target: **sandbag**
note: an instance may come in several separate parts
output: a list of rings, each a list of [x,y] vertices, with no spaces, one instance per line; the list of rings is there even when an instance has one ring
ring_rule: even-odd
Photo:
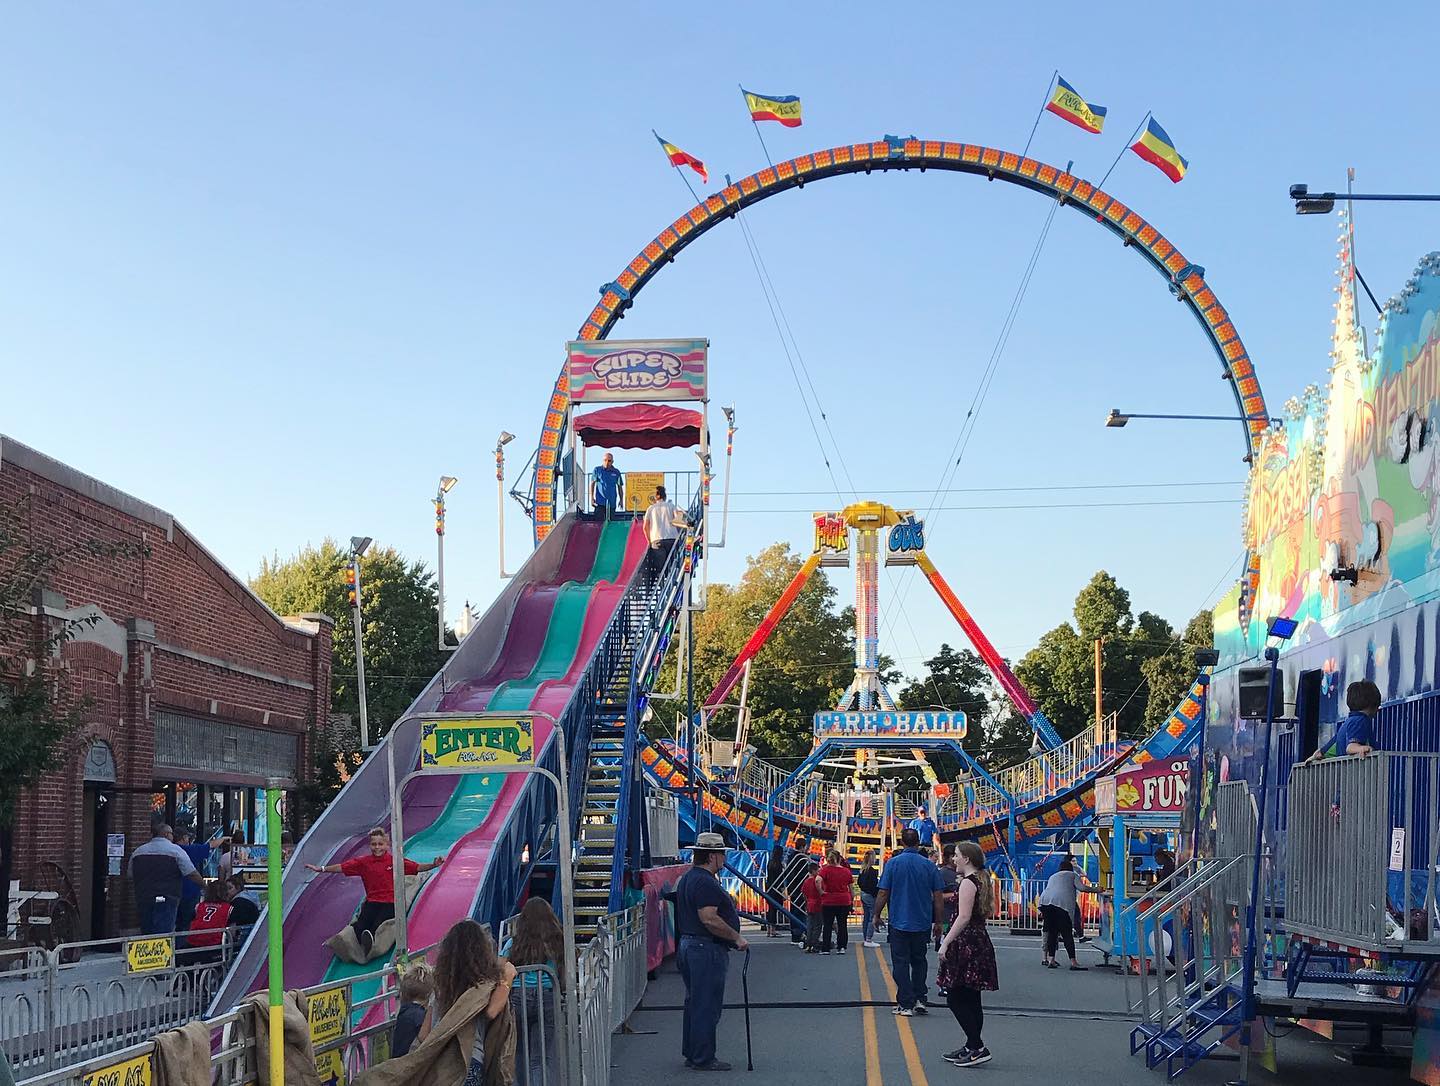
[[[195,1020],[177,1029],[158,1034],[155,1038],[154,1072],[156,1086],[211,1086],[211,1041],[209,1028],[203,1021]]]
[[[398,923],[392,919],[382,923],[374,933],[370,953],[366,954],[354,930],[349,924],[325,941],[325,945],[337,959],[353,964],[365,964],[376,959],[389,956],[396,944]],[[428,876],[429,872],[405,876],[405,908],[407,913]],[[358,914],[358,908],[352,916],[352,921]]]
[[[303,991],[293,990],[284,993],[283,1002],[284,1078],[285,1086],[321,1086],[311,1039],[307,1010],[308,1000]],[[248,997],[242,1005],[251,1008],[255,1024],[254,1031],[257,1068],[256,1086],[270,1086],[269,1027],[268,995],[262,991]]]

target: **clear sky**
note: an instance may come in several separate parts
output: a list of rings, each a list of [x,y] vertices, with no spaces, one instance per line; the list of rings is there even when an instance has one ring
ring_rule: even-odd
[[[896,133],[1022,147],[1053,69],[1110,113],[1100,138],[1045,116],[1031,153],[1098,179],[1148,108],[1192,163],[1181,185],[1128,154],[1106,185],[1201,264],[1251,350],[1272,409],[1326,372],[1337,221],[1293,216],[1287,186],[1338,187],[1353,164],[1361,190],[1436,188],[1434,52],[1440,9],[1416,3],[1386,19],[1356,16],[1353,5],[1104,5],[1091,17],[1022,16],[1000,5],[705,5],[266,3],[10,4],[0,43],[0,430],[173,512],[239,574],[321,538],[363,534],[433,560],[430,500],[440,473],[453,474],[447,557],[450,616],[497,593],[494,435],[512,430],[511,480],[534,445],[563,350],[607,281],[690,201],[650,134],[652,127],[722,173],[748,174],[764,162],[735,85],[804,99],[804,127],[765,129],[775,157]],[[1107,431],[1106,411],[1228,413],[1235,407],[1207,341],[1144,261],[1080,214],[1057,216],[960,468],[929,523],[929,550],[1001,651],[1017,656],[1068,613],[1075,592],[1097,567],[1112,570],[1141,606],[1181,623],[1224,588],[1239,556],[1240,438],[1230,425],[1142,423]],[[748,217],[841,452],[834,469],[862,495],[927,509],[1048,210],[1042,197],[971,176],[916,173],[839,178],[763,202]],[[713,556],[712,576],[734,577],[745,555],[779,538],[808,548],[808,513],[837,503],[739,229],[728,225],[703,238],[646,289],[616,335],[710,337],[713,397],[739,411],[729,547]],[[1359,217],[1359,268],[1384,300],[1440,240],[1440,207],[1365,205]],[[924,585],[911,583],[881,632],[884,648],[912,669],[942,641],[962,639]],[[529,531],[511,502],[507,538],[512,567],[528,547]],[[621,467],[679,466],[679,456],[626,454]],[[881,585],[886,597],[918,574],[903,571]]]

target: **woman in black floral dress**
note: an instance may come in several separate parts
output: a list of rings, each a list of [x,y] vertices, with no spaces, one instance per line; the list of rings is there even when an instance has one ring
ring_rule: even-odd
[[[966,1036],[966,1042],[960,1049],[944,1054],[946,1060],[959,1066],[977,1066],[989,1062],[992,1057],[982,1038],[984,1016],[980,992],[999,990],[995,952],[986,927],[986,919],[993,911],[991,883],[985,868],[984,854],[976,842],[966,841],[957,845],[956,856],[960,878],[957,915],[941,943],[938,985],[947,991],[947,1003]]]

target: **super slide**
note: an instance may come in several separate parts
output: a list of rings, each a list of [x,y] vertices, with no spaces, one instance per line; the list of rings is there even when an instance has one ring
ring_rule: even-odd
[[[347,923],[364,897],[360,879],[308,873],[304,864],[334,864],[365,852],[370,828],[389,826],[389,767],[392,755],[397,777],[418,766],[420,713],[534,710],[560,717],[642,560],[646,542],[638,521],[620,520],[604,523],[566,518],[534,553],[380,746],[366,759],[298,845],[283,875],[285,986],[295,988],[379,969],[383,958],[359,967],[336,961],[323,942]],[[496,901],[496,869],[512,880],[521,865],[521,856],[504,854],[520,819],[550,808],[543,782],[529,776],[482,775],[417,777],[404,788],[402,802],[406,857],[424,861],[443,855],[447,862],[427,879],[408,916],[408,944],[420,948],[438,940],[455,920],[514,904]],[[262,923],[244,946],[211,1008],[223,1011],[266,981],[267,951]],[[553,758],[553,730],[546,717],[535,718],[536,761]]]

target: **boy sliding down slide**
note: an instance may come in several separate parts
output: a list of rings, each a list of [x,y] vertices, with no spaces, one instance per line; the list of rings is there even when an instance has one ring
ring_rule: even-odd
[[[341,863],[321,866],[306,864],[307,869],[317,873],[339,873],[348,876],[359,876],[364,883],[366,898],[351,926],[366,956],[370,954],[375,934],[381,924],[395,917],[393,862],[387,833],[381,828],[371,829],[369,836],[370,855],[352,858]],[[405,874],[409,875],[438,868],[444,862],[438,857],[424,865],[407,859],[403,862]]]

